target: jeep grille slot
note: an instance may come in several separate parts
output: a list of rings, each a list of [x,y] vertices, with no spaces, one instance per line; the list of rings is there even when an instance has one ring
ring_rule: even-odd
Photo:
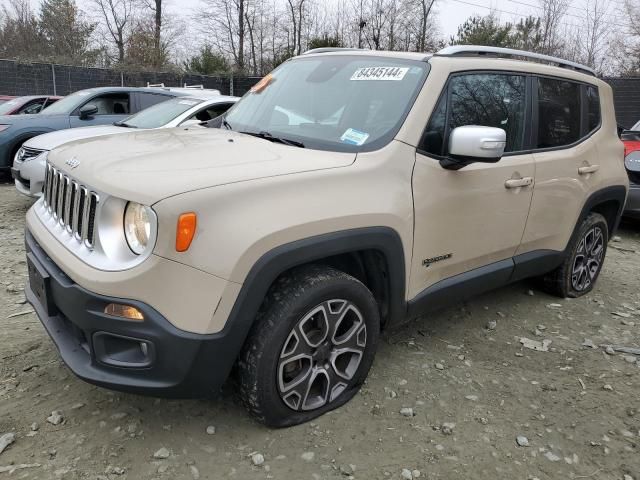
[[[51,216],[69,233],[77,240],[84,243],[89,249],[93,248],[95,231],[95,220],[99,199],[97,194],[47,163],[45,175],[44,196],[44,206]]]

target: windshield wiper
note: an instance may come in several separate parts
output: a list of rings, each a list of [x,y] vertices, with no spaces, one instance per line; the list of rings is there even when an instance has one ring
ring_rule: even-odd
[[[223,115],[222,120],[222,124],[225,128],[229,130],[233,130],[233,129],[229,123]]]
[[[116,126],[128,128],[139,128],[137,127],[129,124],[125,122],[119,121],[117,121],[112,124],[115,126]]]
[[[249,135],[276,143],[284,144],[289,146],[293,146],[301,148],[305,148],[305,145],[301,142],[281,137],[277,137],[266,131],[254,132],[250,132],[244,131],[239,133],[241,133]]]

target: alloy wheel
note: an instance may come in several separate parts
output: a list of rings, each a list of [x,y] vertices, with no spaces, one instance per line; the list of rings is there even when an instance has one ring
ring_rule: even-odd
[[[290,408],[297,411],[306,411],[318,409],[333,401],[346,389],[358,370],[367,345],[367,335],[366,324],[360,311],[354,303],[341,299],[334,299],[322,303],[314,307],[296,323],[283,345],[278,362],[277,377],[278,391],[283,402]]]
[[[603,230],[598,226],[594,226],[586,232],[580,241],[573,263],[571,280],[573,289],[580,292],[589,288],[595,280],[598,274],[603,259],[604,249],[605,248]]]

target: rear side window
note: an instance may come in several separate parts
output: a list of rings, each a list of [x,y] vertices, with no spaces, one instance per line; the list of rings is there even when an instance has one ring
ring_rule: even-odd
[[[159,94],[140,92],[137,93],[139,100],[140,110],[143,110],[149,107],[165,101],[172,97],[170,97],[165,95]]]
[[[588,126],[588,131],[591,132],[597,128],[600,124],[601,120],[600,101],[598,92],[597,88],[592,86],[586,87],[587,97]]]
[[[580,85],[576,83],[567,81],[545,78],[538,78],[538,125],[537,148],[549,148],[570,145],[580,139],[580,123],[581,118],[580,103]]]
[[[506,131],[507,141],[505,152],[511,152],[523,150],[526,88],[525,77],[520,75],[484,73],[480,74],[466,74],[453,77],[449,83],[447,93],[442,97],[433,114],[423,136],[422,149],[437,156],[447,154],[447,137],[453,129],[461,126],[476,125],[501,128]]]

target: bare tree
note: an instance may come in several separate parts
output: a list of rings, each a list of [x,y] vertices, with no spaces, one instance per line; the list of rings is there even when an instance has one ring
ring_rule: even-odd
[[[418,0],[419,12],[419,22],[420,28],[418,36],[417,46],[416,47],[418,51],[422,52],[427,50],[428,44],[428,30],[430,15],[436,0]]]
[[[152,12],[154,21],[153,43],[153,47],[155,58],[154,63],[157,67],[162,65],[161,59],[162,55],[162,30],[164,17],[163,6],[163,0],[141,0],[143,6]]]
[[[223,54],[231,56],[238,71],[243,71],[245,67],[245,28],[246,24],[245,11],[247,0],[202,0],[203,6],[198,12],[196,18],[204,34]]]
[[[95,8],[104,21],[104,25],[107,31],[107,35],[114,43],[118,52],[118,63],[124,63],[125,59],[125,50],[128,34],[132,24],[134,9],[133,0],[91,0]]]
[[[551,55],[558,54],[561,49],[563,44],[561,30],[562,21],[565,16],[570,5],[570,0],[538,0],[542,11],[541,19],[542,27],[542,53]]]
[[[293,51],[294,55],[300,55],[302,52],[302,30],[304,11],[304,5],[306,0],[287,0],[291,17],[291,20],[293,28]]]

